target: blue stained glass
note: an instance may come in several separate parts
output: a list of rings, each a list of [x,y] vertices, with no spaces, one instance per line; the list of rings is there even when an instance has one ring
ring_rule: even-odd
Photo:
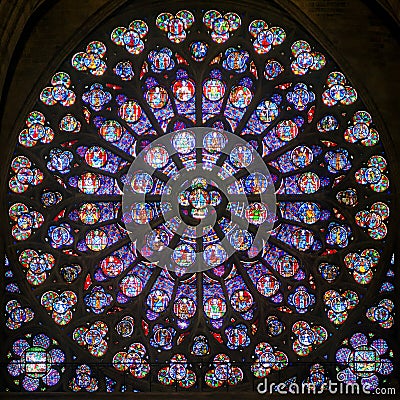
[[[283,29],[275,21],[251,20],[248,11],[182,10],[170,12],[108,27],[109,23],[92,32],[105,40],[85,43],[41,89],[34,111],[28,113],[10,164],[9,199],[10,236],[7,249],[15,249],[16,259],[5,263],[5,331],[10,338],[7,388],[29,391],[136,391],[162,385],[181,390],[199,390],[202,381],[209,389],[247,385],[278,372],[287,386],[292,382],[313,382],[319,387],[330,377],[323,362],[335,363],[340,381],[361,383],[372,392],[393,372],[393,353],[389,338],[394,322],[394,259],[385,275],[393,235],[392,166],[372,117],[343,72],[310,40],[294,39],[290,44],[285,32],[300,32],[287,18]],[[309,367],[294,376],[289,363],[303,359]],[[86,355],[112,365],[99,369],[87,364]],[[336,344],[331,334],[341,326],[349,335]],[[48,315],[48,333],[32,334],[38,326],[47,327],[42,320],[43,309]],[[54,325],[63,341],[59,343],[48,335]],[[168,269],[160,268],[163,250],[168,253]],[[125,209],[124,202],[128,190],[136,199]],[[256,234],[259,229],[271,234],[261,241]],[[139,229],[147,229],[144,242],[139,242]],[[141,11],[127,4],[128,9],[140,17]],[[207,130],[201,137],[195,132],[200,126]],[[141,161],[141,168],[131,172],[130,167]],[[375,288],[381,297],[371,303]],[[232,145],[231,136],[245,140]],[[198,263],[206,270],[189,270]],[[70,371],[64,368],[65,361],[75,367]],[[266,334],[270,343],[256,340]],[[79,352],[70,347],[72,341],[81,348]],[[357,332],[348,323],[357,321]],[[198,360],[209,365],[198,369]],[[342,289],[347,280],[352,287]]]
[[[196,41],[191,44],[190,48],[192,57],[198,62],[203,61],[208,51],[208,47],[207,43],[200,41]]]

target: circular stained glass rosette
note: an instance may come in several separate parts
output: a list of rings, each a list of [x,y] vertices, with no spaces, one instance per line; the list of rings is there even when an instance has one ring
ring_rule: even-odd
[[[250,382],[249,373],[261,378],[278,370],[283,380],[293,376],[293,363],[300,355],[304,361],[323,360],[327,349],[336,346],[334,329],[354,330],[353,321],[362,321],[363,331],[392,327],[395,311],[387,302],[393,292],[393,267],[390,261],[395,216],[392,166],[383,145],[379,129],[349,80],[315,42],[293,24],[270,6],[269,21],[251,19],[251,13],[194,9],[162,13],[129,22],[106,21],[90,34],[103,40],[86,42],[60,68],[40,91],[35,110],[28,113],[10,161],[8,193],[10,235],[7,245],[12,251],[4,278],[7,295],[19,297],[7,308],[5,329],[13,329],[12,335],[27,331],[47,312],[50,332],[54,326],[69,357],[72,353],[82,365],[90,355],[114,361],[112,371],[92,369],[100,388],[112,389],[114,374],[125,371],[129,390],[137,388],[130,381],[145,378],[158,350],[170,361],[159,372],[159,383],[186,389],[202,382],[213,389]],[[24,351],[32,346],[18,336],[8,369],[19,389],[43,391],[53,383],[69,381],[60,367],[61,380],[47,370],[34,377],[45,363],[27,363],[19,355],[45,356]],[[370,349],[353,346],[358,352],[337,361],[357,370],[360,360],[367,370],[379,362]],[[391,352],[387,351],[373,377],[362,377],[372,388],[390,369]],[[199,356],[208,356],[211,364],[201,371],[194,364]],[[235,360],[250,359],[256,355],[249,369],[235,367]],[[141,10],[128,2],[125,12],[139,19]],[[173,358],[175,346],[189,349],[183,358]],[[271,340],[254,347],[259,334]],[[75,381],[89,389],[86,376]],[[201,320],[208,329],[199,331],[195,322]],[[142,342],[129,347],[133,337]],[[309,379],[319,380],[315,369]],[[149,388],[146,378],[139,390]],[[285,30],[276,24],[286,20]],[[370,304],[379,292],[383,297]],[[344,281],[350,289],[343,291]]]
[[[253,244],[266,242],[275,221],[275,190],[267,166],[257,152],[244,140],[227,132],[222,132],[215,129],[199,127],[175,132],[164,136],[152,142],[146,152],[135,159],[127,175],[135,177],[131,185],[125,185],[122,202],[123,212],[126,221],[132,221],[125,224],[132,240],[149,261],[156,263],[159,267],[187,272],[202,271],[219,266],[238,250],[244,251],[250,248]],[[191,152],[200,152],[208,150],[221,160],[222,166],[215,165],[208,169],[194,159],[191,168],[182,168],[182,157]],[[203,238],[208,232],[222,229],[222,223],[228,216],[236,230],[232,235],[222,237],[215,243],[208,245]],[[149,185],[153,176],[163,180],[168,189],[158,196],[154,196],[154,201],[145,203]],[[242,175],[250,193],[260,198],[256,201],[246,194],[232,193],[229,188],[240,180],[235,175]],[[157,229],[165,232],[164,245],[157,248],[153,245],[154,233]],[[240,212],[235,208],[238,203],[244,211]],[[172,169],[171,162],[175,172],[169,176],[168,172]],[[226,207],[231,209],[231,215],[226,214]],[[203,241],[202,245],[198,247],[197,240]],[[234,173],[228,174],[229,169],[233,169]]]

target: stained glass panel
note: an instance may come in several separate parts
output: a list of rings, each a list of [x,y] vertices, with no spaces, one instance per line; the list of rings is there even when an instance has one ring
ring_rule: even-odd
[[[300,28],[275,11],[262,20],[249,10],[163,10],[149,17],[128,6],[86,38],[47,82],[33,108],[21,124],[18,144],[10,161],[8,202],[9,234],[5,271],[7,358],[5,385],[8,390],[96,392],[167,390],[252,390],[267,376],[289,383],[313,382],[320,386],[328,379],[360,384],[371,393],[392,377],[394,353],[390,335],[394,325],[394,262],[392,255],[393,205],[392,173],[379,130],[351,82],[323,49]]]

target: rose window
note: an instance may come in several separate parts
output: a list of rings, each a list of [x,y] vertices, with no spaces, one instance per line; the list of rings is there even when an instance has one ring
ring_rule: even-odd
[[[322,383],[328,379],[362,383],[371,392],[392,375],[394,355],[389,333],[394,323],[392,239],[393,223],[392,171],[373,112],[366,107],[352,83],[320,45],[293,22],[274,10],[264,16],[244,8],[211,10],[161,10],[153,15],[128,5],[85,38],[47,81],[31,111],[24,117],[9,170],[8,216],[9,232],[6,274],[7,384],[8,390],[53,391],[251,390],[264,378]]]

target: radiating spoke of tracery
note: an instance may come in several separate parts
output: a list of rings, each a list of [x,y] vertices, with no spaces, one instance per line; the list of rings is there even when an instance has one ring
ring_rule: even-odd
[[[119,21],[106,24],[81,44],[49,79],[32,110],[23,121],[9,171],[9,250],[5,272],[8,388],[25,390],[122,391],[177,388],[194,390],[241,386],[251,391],[256,381],[271,374],[287,381],[324,383],[328,378],[360,383],[372,392],[394,370],[389,331],[394,325],[394,276],[391,249],[392,210],[391,169],[378,130],[351,82],[323,50],[299,28],[271,13],[271,20],[256,18],[248,11],[191,9],[171,12],[167,8],[156,15],[144,17],[139,11],[121,13]],[[126,187],[132,199],[125,208]]]

